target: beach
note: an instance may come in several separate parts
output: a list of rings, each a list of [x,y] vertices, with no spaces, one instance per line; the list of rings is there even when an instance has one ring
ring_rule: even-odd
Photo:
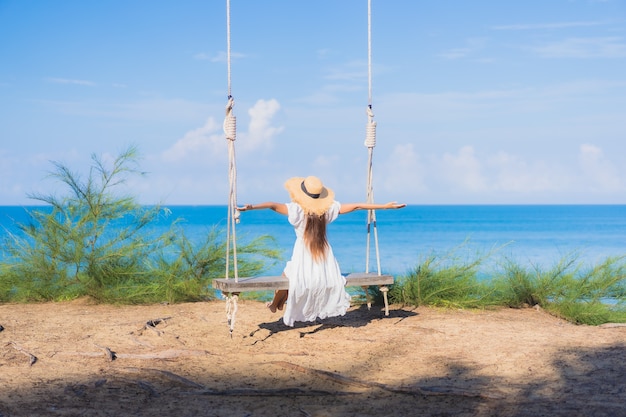
[[[534,307],[521,309],[465,310],[405,307],[392,304],[389,316],[384,316],[380,306],[355,306],[344,316],[313,323],[297,323],[294,328],[283,326],[280,314],[271,314],[262,302],[240,300],[232,337],[226,322],[224,301],[140,306],[99,305],[86,298],[66,302],[35,304],[0,304],[0,416],[411,416],[626,416],[626,327],[619,325],[588,326],[571,324]]]

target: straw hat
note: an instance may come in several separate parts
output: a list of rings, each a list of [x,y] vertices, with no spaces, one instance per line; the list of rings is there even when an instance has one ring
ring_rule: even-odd
[[[305,177],[293,177],[286,181],[285,186],[289,193],[292,201],[300,205],[306,214],[314,214],[321,215],[326,212],[334,200],[334,193],[331,189],[324,187],[320,179],[314,176]]]

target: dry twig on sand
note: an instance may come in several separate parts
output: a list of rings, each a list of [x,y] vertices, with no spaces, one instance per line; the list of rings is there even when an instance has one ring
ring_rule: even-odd
[[[17,342],[10,342],[13,348],[20,352],[29,357],[29,362],[30,366],[34,365],[37,362],[38,358],[34,355],[27,351],[16,343]]]
[[[141,330],[139,331],[148,329],[154,331],[156,334],[160,336],[162,332],[156,329],[156,326],[162,323],[166,323],[166,319],[167,321],[173,317],[164,317],[162,318],[158,318],[149,320],[145,323],[143,327],[138,330]]]
[[[111,361],[115,360],[117,357],[115,353],[109,348],[105,346],[101,346],[95,343],[94,344],[95,346],[103,350],[108,360]]]

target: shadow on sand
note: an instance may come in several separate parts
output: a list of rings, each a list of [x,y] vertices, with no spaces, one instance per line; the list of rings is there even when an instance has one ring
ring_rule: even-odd
[[[319,319],[314,323],[308,323],[296,322],[294,327],[286,326],[283,322],[282,317],[274,321],[259,324],[257,329],[250,333],[250,337],[254,336],[258,331],[265,330],[269,332],[264,338],[258,341],[266,340],[276,333],[298,329],[301,337],[321,332],[325,330],[340,327],[350,327],[357,328],[365,326],[371,322],[377,320],[403,320],[409,317],[415,316],[419,314],[411,310],[400,309],[396,310],[390,310],[388,316],[385,316],[383,312],[377,313],[378,307],[370,309],[365,305],[361,305],[358,309],[350,310],[344,316],[325,319],[323,320]]]

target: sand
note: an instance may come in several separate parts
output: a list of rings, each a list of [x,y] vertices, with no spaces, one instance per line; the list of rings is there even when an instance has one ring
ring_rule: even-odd
[[[283,326],[279,314],[271,314],[261,302],[240,301],[235,328],[231,338],[225,319],[225,302],[140,306],[96,305],[85,299],[70,302],[0,306],[0,416],[456,416],[626,416],[626,328],[622,326],[578,326],[552,316],[538,308],[483,310],[449,310],[392,306],[388,318],[378,308],[353,307],[344,317],[290,327]]]

